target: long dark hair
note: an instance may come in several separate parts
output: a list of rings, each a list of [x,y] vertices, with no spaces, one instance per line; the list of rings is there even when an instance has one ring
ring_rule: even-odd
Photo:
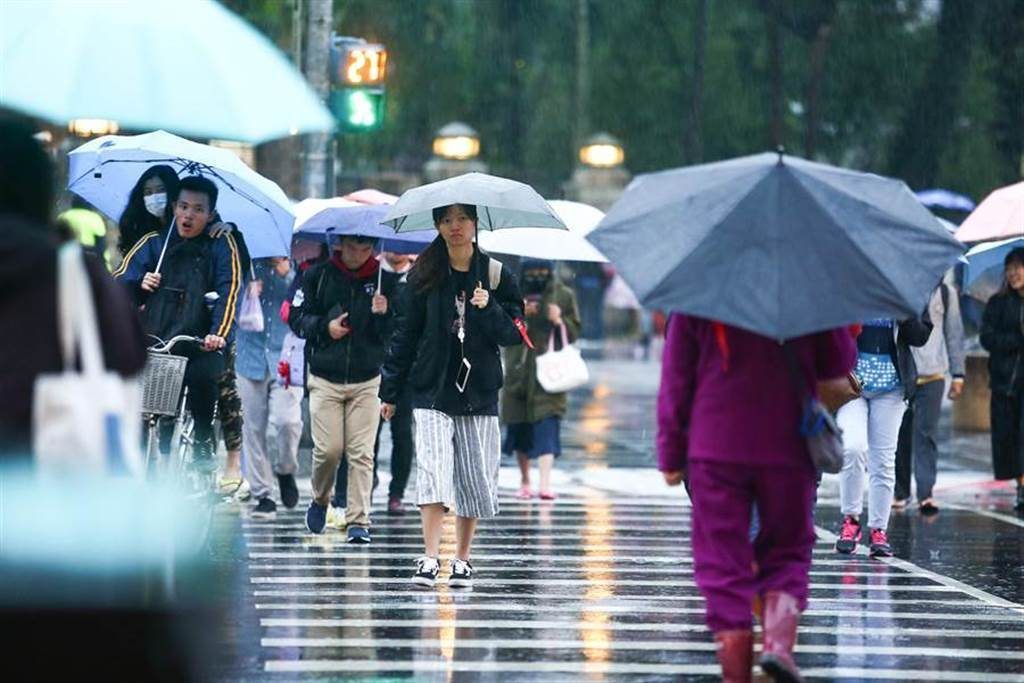
[[[409,279],[413,282],[418,293],[426,292],[438,288],[447,276],[450,265],[447,246],[440,233],[418,257],[409,275]],[[434,224],[437,228],[448,209],[455,205],[448,205],[432,209],[432,215]],[[460,205],[472,220],[477,224],[477,210],[475,205]]]
[[[124,255],[133,247],[142,236],[150,232],[159,230],[170,224],[173,214],[173,204],[177,195],[179,182],[177,174],[170,165],[155,165],[145,171],[131,190],[127,204],[119,222],[118,248]],[[164,214],[164,225],[146,210],[143,195],[144,183],[152,177],[159,177],[165,185],[167,196],[167,203]]]
[[[1004,272],[1003,283],[998,293],[1005,294],[1015,293],[1009,283],[1008,279],[1005,275],[1005,269],[1012,263],[1016,263],[1024,265],[1024,247],[1016,247],[1009,252],[1004,259]]]

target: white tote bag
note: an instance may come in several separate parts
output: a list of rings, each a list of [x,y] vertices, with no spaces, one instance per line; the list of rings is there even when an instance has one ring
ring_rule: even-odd
[[[140,446],[141,420],[141,393],[137,378],[126,380],[116,373],[107,371],[104,362],[91,287],[80,246],[73,241],[61,247],[58,253],[57,276],[57,328],[62,354],[63,370],[58,373],[40,375],[35,382],[33,410],[33,448],[37,469],[46,473],[143,474]],[[75,368],[76,348],[80,356],[81,372]]]
[[[559,351],[554,350],[555,330],[551,331],[547,351],[536,358],[536,373],[539,384],[547,393],[561,393],[566,392],[586,384],[589,379],[589,373],[586,365],[578,349],[568,343],[567,332],[564,324],[560,326],[561,331],[562,347]]]

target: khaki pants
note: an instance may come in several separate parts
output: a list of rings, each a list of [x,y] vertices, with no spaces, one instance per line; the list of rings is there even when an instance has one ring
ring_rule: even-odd
[[[381,381],[379,376],[366,382],[354,384],[336,384],[311,374],[309,378],[311,428],[313,440],[312,494],[315,502],[326,506],[331,498],[337,469],[342,453],[347,456],[349,471],[347,496],[346,525],[368,527],[373,475],[373,448],[380,416],[379,386]]]

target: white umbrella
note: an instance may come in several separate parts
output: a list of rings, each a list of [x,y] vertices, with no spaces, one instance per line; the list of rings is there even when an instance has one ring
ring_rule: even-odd
[[[290,202],[278,185],[251,169],[231,151],[193,142],[162,131],[136,136],[105,136],[92,141],[71,152],[68,190],[82,197],[114,221],[119,220],[132,189],[143,172],[152,165],[163,164],[173,166],[180,176],[201,175],[210,179],[218,186],[217,210],[223,220],[236,223],[243,233],[251,256],[257,258],[289,255],[294,217]]]
[[[256,143],[297,133],[333,131],[336,122],[299,72],[269,39],[214,0],[0,0],[0,105],[63,125],[74,119],[104,119],[116,121],[124,129],[144,130],[167,129],[192,137],[228,139]]]
[[[604,216],[603,212],[587,204],[561,200],[550,200],[547,202],[566,226],[569,231],[530,227],[513,230],[481,231],[478,236],[479,243],[486,251],[529,258],[562,261],[595,262],[606,263],[607,259],[583,237],[595,227]]]

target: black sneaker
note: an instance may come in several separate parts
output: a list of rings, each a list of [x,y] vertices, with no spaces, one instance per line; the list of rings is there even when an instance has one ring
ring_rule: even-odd
[[[286,474],[284,475],[277,475],[282,503],[288,509],[292,509],[297,505],[299,498],[299,492],[296,483],[295,478],[293,474]]]
[[[327,510],[327,506],[321,505],[312,500],[306,512],[306,527],[311,533],[318,534],[323,533],[326,522]]]
[[[451,573],[448,584],[452,587],[471,588],[473,584],[472,576],[474,571],[472,566],[468,561],[464,561],[456,558],[451,560]]]
[[[367,544],[371,543],[371,537],[368,529],[360,526],[349,526],[347,530],[347,539],[349,544]]]
[[[251,514],[252,517],[262,519],[276,519],[276,504],[270,497],[263,497],[259,499],[257,504]]]
[[[434,587],[439,571],[439,562],[437,558],[426,556],[419,558],[416,562],[416,570],[411,580],[415,584],[427,587]]]

